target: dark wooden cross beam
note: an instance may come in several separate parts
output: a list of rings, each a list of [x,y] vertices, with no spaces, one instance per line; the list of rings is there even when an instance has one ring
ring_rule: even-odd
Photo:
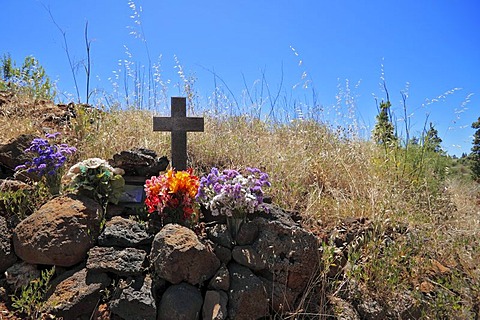
[[[204,132],[204,118],[194,117],[186,117],[186,98],[180,97],[171,97],[171,117],[153,117],[153,131],[170,131],[172,135],[171,138],[171,147],[172,167],[178,170],[186,170],[187,164],[187,131]]]

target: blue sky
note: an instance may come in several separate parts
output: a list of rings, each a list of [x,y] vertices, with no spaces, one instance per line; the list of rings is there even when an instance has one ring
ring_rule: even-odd
[[[59,90],[70,95],[61,95],[60,100],[76,96],[62,37],[45,7],[49,8],[56,22],[66,34],[70,55],[75,63],[86,59],[84,28],[88,20],[88,37],[91,42],[92,86],[102,92],[112,92],[113,72],[120,70],[119,61],[129,60],[139,66],[148,64],[146,45],[153,63],[161,55],[161,74],[164,82],[170,81],[170,95],[180,94],[175,84],[181,81],[177,74],[175,54],[187,74],[195,74],[200,103],[205,107],[216,83],[226,92],[230,90],[241,105],[245,84],[251,94],[260,94],[263,76],[273,97],[281,87],[280,97],[289,101],[289,106],[311,104],[312,86],[323,113],[322,118],[333,124],[344,124],[349,118],[348,112],[353,108],[364,136],[373,128],[377,111],[374,96],[380,100],[386,97],[380,85],[383,77],[386,81],[398,127],[404,128],[401,91],[408,93],[407,110],[411,134],[419,135],[427,118],[437,127],[444,147],[451,155],[470,151],[473,131],[470,126],[480,115],[480,18],[480,1],[415,0],[395,1],[339,1],[308,0],[302,1],[229,1],[139,0],[134,2],[140,21],[127,0],[73,1],[47,0],[1,0],[3,28],[0,38],[0,53],[9,52],[19,63],[28,55],[34,55],[57,83]],[[81,68],[77,71],[80,94],[85,101],[85,74]],[[130,33],[143,34],[144,42]],[[211,70],[219,76],[215,83]],[[308,88],[301,87],[308,80]]]

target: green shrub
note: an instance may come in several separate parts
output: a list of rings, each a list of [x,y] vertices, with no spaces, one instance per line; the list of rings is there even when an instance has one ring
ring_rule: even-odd
[[[46,187],[43,183],[39,183],[30,188],[20,189],[15,191],[7,190],[0,191],[0,212],[3,211],[7,217],[15,216],[21,221],[32,213],[36,209],[47,200],[50,195]]]
[[[12,306],[20,313],[27,316],[28,319],[38,319],[40,315],[44,310],[44,307],[46,295],[50,287],[50,281],[55,273],[55,266],[50,269],[43,270],[40,277],[35,279],[31,280],[29,284],[23,287],[19,293],[11,296],[12,302]]]
[[[53,100],[56,94],[54,87],[44,69],[36,58],[32,56],[27,56],[24,61],[21,67],[17,67],[15,61],[11,58],[10,54],[4,54],[3,58],[0,61],[0,90],[12,91],[16,93],[24,94],[33,99],[42,99]]]

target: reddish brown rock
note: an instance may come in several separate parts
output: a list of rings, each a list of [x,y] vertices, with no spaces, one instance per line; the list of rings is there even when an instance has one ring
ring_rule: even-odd
[[[150,177],[156,175],[160,172],[165,171],[169,163],[168,157],[158,157],[155,151],[143,148],[134,148],[127,151],[123,151],[114,155],[112,160],[108,160],[113,167],[118,167],[124,170],[126,175],[131,176]]]
[[[212,277],[216,272],[220,266],[220,262],[213,252],[212,248],[202,243],[193,231],[177,224],[168,224],[155,236],[150,255],[150,260],[154,270],[160,277],[172,283],[177,284],[183,281],[196,285]]]
[[[234,241],[233,240],[230,232],[227,228],[226,224],[216,224],[211,227],[207,227],[206,229],[208,238],[214,242],[215,243],[224,247],[231,249],[233,248]]]
[[[229,263],[232,258],[232,250],[226,247],[221,246],[216,244],[214,248],[214,252],[217,257],[222,263],[227,264]]]
[[[247,223],[242,224],[236,237],[236,243],[241,246],[244,245],[249,245],[253,243],[258,236],[259,230],[258,231],[258,227],[255,223],[249,222],[245,222]]]
[[[111,281],[109,277],[104,273],[93,273],[84,268],[76,273],[74,269],[63,274],[52,283],[52,291],[46,303],[48,311],[58,317],[63,317],[63,319],[75,319],[80,316],[85,315],[91,315],[96,307],[101,298],[101,291],[109,285]]]
[[[18,224],[14,231],[13,240],[15,252],[21,259],[32,264],[42,264],[68,267],[76,264],[85,259],[87,252],[94,244],[99,234],[100,224],[98,211],[102,210],[100,205],[92,199],[70,195],[52,199],[31,215]]]

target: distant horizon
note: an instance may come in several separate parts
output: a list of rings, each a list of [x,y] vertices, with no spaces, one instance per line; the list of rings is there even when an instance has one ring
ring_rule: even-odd
[[[156,63],[161,55],[160,78],[169,87],[168,96],[177,96],[182,92],[174,85],[183,81],[176,67],[182,66],[184,76],[196,76],[194,87],[198,92],[201,105],[207,110],[215,83],[229,99],[238,101],[240,106],[254,104],[266,114],[272,109],[280,113],[284,105],[298,117],[309,109],[333,126],[349,124],[354,116],[364,138],[373,129],[377,112],[375,100],[387,99],[381,85],[384,79],[388,89],[398,129],[404,131],[404,114],[402,93],[407,95],[406,112],[412,135],[419,135],[425,124],[433,123],[443,141],[441,146],[448,154],[458,156],[471,151],[474,130],[470,127],[480,116],[480,82],[475,72],[480,69],[480,20],[476,17],[480,4],[475,1],[405,1],[400,4],[391,4],[376,0],[363,4],[352,1],[339,2],[306,0],[294,3],[285,1],[260,3],[250,0],[241,4],[213,1],[206,3],[192,3],[185,1],[121,1],[116,0],[72,2],[24,0],[6,2],[4,7],[6,29],[0,36],[0,54],[9,53],[19,66],[27,55],[33,55],[45,69],[49,77],[57,83],[59,91],[68,95],[59,98],[77,100],[76,93],[62,35],[56,24],[65,34],[71,59],[76,65],[81,101],[85,102],[85,73],[81,64],[86,57],[84,32],[87,21],[92,63],[91,88],[110,94],[122,92],[121,81],[127,66],[140,70],[148,69],[149,61]],[[162,112],[169,112],[169,100],[155,106]],[[117,74],[119,89],[113,86]],[[20,12],[23,22],[17,23]],[[280,96],[273,107],[273,99]]]

